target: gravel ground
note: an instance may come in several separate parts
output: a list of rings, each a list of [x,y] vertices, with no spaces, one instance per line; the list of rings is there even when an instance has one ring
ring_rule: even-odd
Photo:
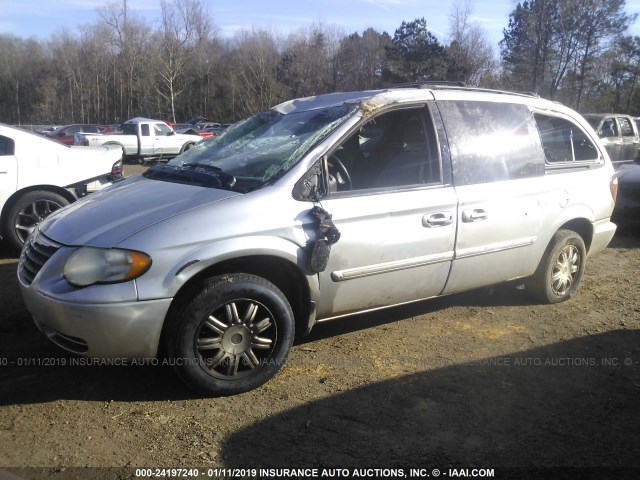
[[[501,478],[640,478],[640,306],[637,301],[640,263],[640,232],[633,230],[619,231],[608,250],[589,259],[582,287],[575,299],[558,305],[537,305],[516,285],[504,285],[362,315],[318,326],[310,336],[297,341],[287,364],[276,378],[255,391],[229,398],[198,398],[181,384],[169,366],[78,366],[79,361],[48,342],[36,328],[20,299],[15,274],[17,258],[0,243],[0,467],[21,478],[133,478],[136,467],[164,468],[345,468],[344,474],[402,474],[409,477],[439,469],[443,476],[454,476],[462,468],[491,468]],[[353,471],[364,468],[403,469],[390,471]],[[141,167],[128,167],[131,174]]]

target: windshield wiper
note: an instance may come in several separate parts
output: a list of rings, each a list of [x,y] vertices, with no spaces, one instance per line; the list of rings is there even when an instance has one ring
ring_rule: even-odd
[[[235,177],[229,173],[227,173],[219,167],[217,167],[214,165],[208,165],[204,163],[184,163],[180,165],[176,165],[176,168],[184,168],[192,170],[203,170],[207,172],[215,173],[219,177],[224,180],[225,186],[228,188],[232,188],[236,183],[236,177]]]
[[[207,170],[216,172],[223,173],[223,170],[219,167],[212,165],[197,163],[185,163],[174,166],[177,168],[201,168]]]
[[[217,167],[209,166],[205,166],[198,164],[188,164],[187,168],[183,168],[179,166],[156,164],[143,173],[143,177],[159,180],[196,185],[200,185],[205,187],[231,189],[236,183],[236,179],[234,176],[224,172]]]
[[[220,167],[215,166],[206,164],[194,163],[186,163],[176,166],[176,168],[183,169],[199,170],[203,170],[206,172],[213,173],[217,176],[224,180],[225,186],[228,188],[232,188],[236,183],[236,178],[232,175],[223,171]]]

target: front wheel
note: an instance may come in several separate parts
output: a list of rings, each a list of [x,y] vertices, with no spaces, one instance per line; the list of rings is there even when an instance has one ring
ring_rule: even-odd
[[[195,390],[208,395],[233,395],[256,388],[274,376],[285,362],[294,338],[294,317],[287,299],[275,285],[261,277],[245,274],[228,274],[211,278],[204,287],[183,309],[170,319],[165,336],[165,346],[169,362],[174,365],[178,374],[185,383]]]
[[[556,303],[567,300],[575,294],[582,280],[586,257],[586,249],[582,237],[576,232],[569,230],[559,230],[552,239],[536,272],[527,283],[527,288],[535,298],[544,303]]]

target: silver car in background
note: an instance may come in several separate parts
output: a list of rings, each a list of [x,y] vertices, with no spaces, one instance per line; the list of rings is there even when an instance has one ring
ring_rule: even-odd
[[[629,115],[617,114],[585,114],[584,116],[597,133],[609,155],[611,161],[616,169],[621,165],[633,163],[639,159],[640,151],[640,138],[637,125],[635,119]]]
[[[250,390],[269,380],[283,366],[295,335],[307,334],[317,322],[520,278],[539,302],[557,302],[569,299],[578,289],[588,256],[605,248],[617,228],[610,221],[616,193],[613,167],[597,136],[581,116],[561,105],[528,95],[436,85],[411,85],[383,90],[323,95],[289,101],[239,123],[167,163],[153,166],[144,175],[131,178],[59,211],[43,221],[24,247],[17,272],[22,295],[41,332],[67,351],[95,357],[168,358],[186,384],[207,395],[228,395]]]

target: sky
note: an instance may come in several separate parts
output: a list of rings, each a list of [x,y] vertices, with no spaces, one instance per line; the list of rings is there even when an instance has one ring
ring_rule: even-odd
[[[409,21],[424,17],[428,28],[442,44],[448,41],[449,19],[455,0],[238,0],[202,0],[211,15],[214,24],[223,37],[231,37],[239,30],[254,27],[265,27],[286,35],[320,22],[326,25],[336,25],[344,30],[345,34],[363,31],[370,27],[380,32],[385,31],[392,35],[404,20]],[[99,19],[97,9],[115,1],[120,3],[125,0],[0,0],[0,34],[10,34],[23,38],[33,37],[39,40],[46,40],[64,29],[77,34],[81,26],[96,23]],[[471,21],[479,23],[484,30],[488,39],[497,51],[503,29],[508,25],[508,18],[518,0],[471,0],[472,10]],[[126,0],[129,13],[144,19],[153,26],[158,26],[160,19],[160,0]],[[640,13],[640,0],[627,0],[627,13]],[[640,20],[636,20],[629,34],[640,35]]]

